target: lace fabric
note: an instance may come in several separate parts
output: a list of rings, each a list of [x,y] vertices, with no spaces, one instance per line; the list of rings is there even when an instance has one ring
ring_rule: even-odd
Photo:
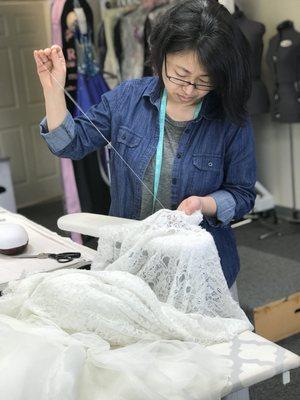
[[[68,399],[98,399],[101,393],[103,400],[179,399],[218,399],[225,387],[230,370],[229,363],[202,347],[228,340],[251,326],[245,315],[231,296],[221,269],[218,253],[211,235],[199,226],[202,216],[200,212],[187,217],[184,213],[161,210],[145,220],[131,225],[114,226],[100,230],[98,252],[90,271],[64,270],[33,275],[19,281],[11,282],[0,300],[0,369],[6,372],[2,376],[16,377],[14,381],[0,378],[0,390],[6,400],[36,400],[47,399],[60,400],[64,389],[71,381],[71,389]],[[39,366],[44,369],[40,380],[27,379],[30,371],[36,375]],[[22,393],[15,388],[25,387]],[[48,360],[45,366],[42,360]]]
[[[232,298],[222,271],[219,256],[213,238],[206,230],[199,226],[203,218],[200,211],[189,216],[179,211],[161,210],[143,221],[128,225],[113,226],[109,229],[100,229],[97,255],[92,265],[92,270],[115,270],[126,271],[139,277],[149,285],[161,302],[166,303],[185,313],[194,314],[192,318],[207,317],[214,318],[215,323],[219,322],[227,328],[228,336],[222,340],[228,340],[241,331],[252,327],[244,313],[239,306]]]

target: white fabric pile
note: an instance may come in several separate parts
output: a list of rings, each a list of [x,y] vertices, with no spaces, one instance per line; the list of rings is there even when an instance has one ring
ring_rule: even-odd
[[[244,330],[252,328],[245,315],[231,296],[221,269],[219,258],[212,237],[203,229],[198,226],[201,220],[201,213],[189,217],[180,212],[162,210],[144,221],[128,226],[115,226],[100,233],[98,252],[91,271],[67,270],[38,274],[11,283],[4,296],[0,298],[0,384],[0,392],[6,400],[81,399],[88,400],[203,399],[219,399],[225,387],[230,371],[229,362],[218,357],[202,346],[229,340]]]

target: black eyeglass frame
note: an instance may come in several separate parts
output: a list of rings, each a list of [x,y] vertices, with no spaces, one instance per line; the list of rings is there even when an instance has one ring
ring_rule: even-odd
[[[164,61],[165,67],[165,74],[169,81],[180,86],[182,86],[186,87],[190,85],[192,85],[196,90],[200,90],[204,88],[208,90],[206,91],[210,91],[214,89],[214,86],[212,85],[202,84],[198,84],[187,81],[179,78],[168,75],[167,70],[167,68],[166,63],[167,65],[166,54],[165,57]]]

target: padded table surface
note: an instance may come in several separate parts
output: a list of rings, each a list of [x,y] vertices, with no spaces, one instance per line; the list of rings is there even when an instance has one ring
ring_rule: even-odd
[[[284,373],[293,369],[300,367],[300,357],[278,345],[250,331],[245,331],[231,341],[215,345],[209,347],[210,350],[227,358],[232,362],[232,372],[230,378],[229,386],[223,394],[224,395],[237,391],[243,388],[251,386],[279,374]],[[288,384],[288,374],[284,379]]]

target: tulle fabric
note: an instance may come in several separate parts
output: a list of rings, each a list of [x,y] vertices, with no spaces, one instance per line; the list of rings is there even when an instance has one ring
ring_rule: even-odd
[[[0,388],[1,398],[8,400],[144,400],[214,400],[219,399],[227,385],[230,368],[229,361],[217,356],[197,343],[174,340],[141,341],[131,345],[113,349],[104,341],[94,334],[85,333],[70,335],[48,321],[32,317],[25,322],[6,316],[0,315]]]

